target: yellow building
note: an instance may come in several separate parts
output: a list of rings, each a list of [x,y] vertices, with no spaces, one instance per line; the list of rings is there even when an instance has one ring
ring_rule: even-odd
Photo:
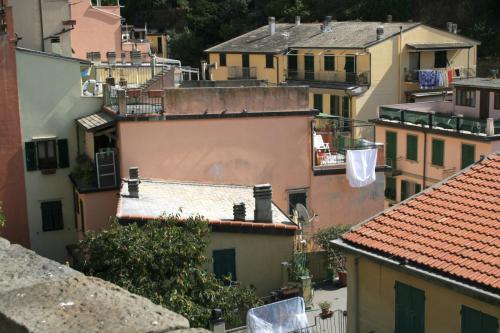
[[[386,176],[386,197],[389,204],[403,200],[444,179],[480,159],[481,156],[500,150],[500,79],[482,78],[472,78],[454,82],[454,101],[423,102],[380,106],[377,119],[373,120],[376,125],[376,142],[384,142],[386,163],[393,168]]]
[[[355,21],[345,22],[334,22],[328,16],[323,23],[301,23],[299,17],[294,24],[279,24],[271,17],[268,25],[255,30],[205,50],[208,55],[212,80],[251,79],[267,80],[270,84],[297,84],[310,86],[310,106],[326,113],[365,120],[374,118],[377,106],[424,98],[432,98],[436,91],[449,90],[448,84],[444,82],[423,93],[418,82],[420,70],[432,69],[448,71],[453,78],[475,76],[477,46],[478,42],[456,34],[451,26],[447,32],[418,23],[368,22]]]
[[[500,186],[500,153],[492,154],[465,170],[402,203],[396,205],[354,227],[340,238],[332,243],[347,255],[347,310],[348,314],[347,333],[366,332],[425,333],[499,333],[498,322],[500,315],[500,267],[497,262],[500,249],[499,225],[500,215]]]
[[[146,38],[150,45],[151,52],[159,57],[164,58],[168,58],[168,35],[165,33],[152,33],[148,32],[146,36]]]

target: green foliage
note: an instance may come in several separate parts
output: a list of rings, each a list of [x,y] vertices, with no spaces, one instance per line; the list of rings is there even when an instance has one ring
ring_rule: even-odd
[[[338,250],[333,247],[330,241],[341,237],[345,232],[349,230],[350,226],[348,225],[336,225],[329,228],[321,230],[313,236],[314,242],[319,245],[322,249],[327,251],[328,259],[331,268],[337,271],[345,271],[345,256]]]
[[[319,302],[318,305],[321,310],[327,310],[331,308],[332,303],[327,301],[321,301],[323,302]]]
[[[79,182],[81,186],[85,187],[86,186],[91,186],[94,181],[94,167],[91,161],[86,154],[79,154],[76,159],[76,164],[72,172],[73,177]]]
[[[0,202],[0,227],[1,229],[4,225],[5,227],[6,220],[2,207],[2,202]]]
[[[289,277],[291,281],[296,281],[296,282],[300,281],[300,278],[305,276],[309,276],[309,271],[307,267],[307,257],[306,253],[302,252],[297,252],[293,255],[289,268]]]
[[[211,309],[222,308],[228,326],[242,325],[247,309],[261,304],[253,289],[245,286],[237,285],[227,286],[213,275],[201,269],[201,265],[206,262],[205,253],[208,242],[209,228],[207,222],[199,216],[180,221],[178,217],[170,216],[140,225],[134,223],[124,226],[113,223],[109,229],[98,233],[91,233],[79,244],[85,258],[80,265],[79,269],[86,274],[96,276],[116,284],[132,292],[148,298],[153,301],[185,316],[194,327],[203,327],[207,325]]]

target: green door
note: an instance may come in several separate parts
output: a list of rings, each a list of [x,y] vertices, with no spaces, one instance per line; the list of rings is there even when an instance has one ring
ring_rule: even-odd
[[[235,253],[235,249],[226,249],[222,250],[213,250],[213,271],[217,278],[222,279],[230,275],[231,276],[231,280],[236,281],[236,272]]]
[[[425,293],[421,290],[400,282],[396,280],[395,289],[396,296],[395,303],[395,333],[424,333],[425,329]]]
[[[466,306],[462,306],[461,311],[461,333],[498,333],[498,319],[492,316]]]
[[[386,152],[386,164],[390,166],[394,169],[396,169],[397,146],[397,132],[386,131],[386,138],[385,142]]]
[[[304,58],[304,64],[305,74],[304,78],[307,80],[314,80],[315,76],[314,75],[314,56],[312,55],[305,55]]]
[[[467,167],[475,162],[475,147],[474,145],[466,144],[462,144],[461,147],[461,167],[462,169]]]

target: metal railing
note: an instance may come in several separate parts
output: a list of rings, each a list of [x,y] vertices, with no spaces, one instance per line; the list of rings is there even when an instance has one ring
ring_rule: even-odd
[[[453,71],[452,76],[453,80],[458,80],[467,78],[476,77],[476,67],[458,67],[456,68],[435,68],[419,69],[422,70],[439,70],[448,69]],[[405,75],[405,81],[414,83],[419,81],[419,70],[406,70]]]
[[[124,89],[112,87],[108,85],[104,85],[104,106],[105,106],[112,111],[120,115],[126,116],[149,115],[158,115],[163,114],[164,97],[163,90]]]
[[[230,66],[228,69],[228,79],[257,79],[257,71],[256,67],[248,67]]]
[[[349,83],[361,85],[370,85],[370,71],[357,72],[335,71],[320,71],[322,72],[313,71],[285,70],[285,74],[286,80],[305,81],[317,81],[321,82],[344,83]]]
[[[478,119],[465,117],[453,114],[438,113],[430,112],[424,112],[412,110],[384,107],[379,107],[379,119],[395,121],[402,123],[409,123],[431,128],[437,128],[447,130],[453,130],[457,132],[469,132],[473,134],[478,134],[487,135],[487,119]],[[494,135],[500,134],[500,120],[494,120]]]

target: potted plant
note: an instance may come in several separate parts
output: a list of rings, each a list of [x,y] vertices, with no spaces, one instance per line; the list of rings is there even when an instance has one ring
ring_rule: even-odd
[[[292,282],[288,285],[300,288],[300,294],[304,299],[306,306],[310,305],[312,301],[312,285],[311,287],[312,278],[308,269],[306,265],[306,253],[302,252],[296,252],[293,256],[291,263],[289,267],[289,273],[290,279]]]
[[[322,319],[326,319],[332,317],[333,312],[330,309],[332,304],[330,302],[326,301],[321,301],[323,302],[318,303],[319,308],[320,306],[321,311],[320,316]]]
[[[135,98],[140,97],[141,93],[141,90],[139,89],[129,89],[127,90],[127,94],[129,97],[133,97]]]

